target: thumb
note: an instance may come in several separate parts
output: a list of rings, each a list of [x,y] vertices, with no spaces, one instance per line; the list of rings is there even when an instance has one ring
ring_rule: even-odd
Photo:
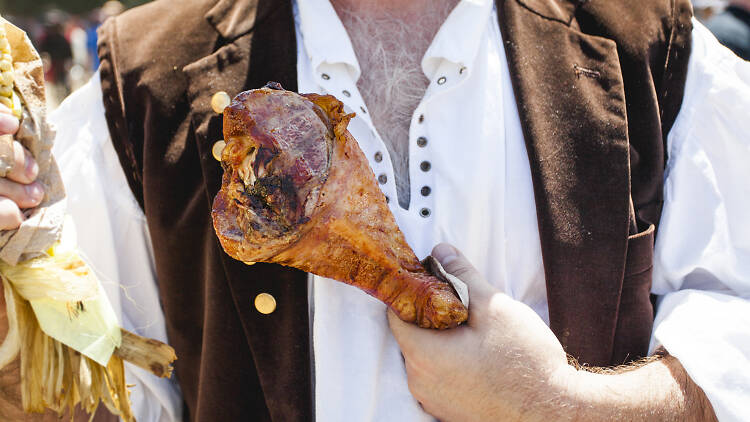
[[[479,272],[460,251],[453,246],[447,243],[441,243],[434,247],[431,254],[435,258],[439,261],[445,270],[467,284],[469,292],[469,305],[471,309],[473,304],[486,301],[496,291],[484,278]]]

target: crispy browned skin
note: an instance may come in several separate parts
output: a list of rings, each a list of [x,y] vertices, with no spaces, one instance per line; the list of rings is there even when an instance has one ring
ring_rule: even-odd
[[[420,263],[398,228],[366,159],[346,127],[353,114],[344,114],[342,104],[334,96],[301,95],[275,87],[242,92],[224,112],[224,134],[227,144],[222,155],[222,164],[225,170],[221,189],[214,200],[212,212],[214,227],[224,249],[233,258],[246,262],[271,262],[289,266],[356,286],[390,306],[401,319],[425,327],[442,329],[456,326],[467,319],[467,311],[449,285],[429,274]]]

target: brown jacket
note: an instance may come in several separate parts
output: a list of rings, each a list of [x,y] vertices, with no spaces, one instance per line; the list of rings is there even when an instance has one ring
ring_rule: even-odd
[[[99,47],[103,93],[110,132],[131,187],[146,214],[154,248],[159,285],[170,342],[178,352],[177,372],[191,420],[255,420],[300,421],[312,419],[307,293],[304,273],[272,265],[245,266],[222,253],[209,219],[211,200],[220,186],[221,169],[210,153],[212,144],[221,137],[221,117],[210,110],[211,95],[220,90],[233,94],[274,81],[296,91],[296,43],[291,5],[289,0],[159,0],[110,20],[101,28]],[[665,162],[664,140],[680,107],[689,53],[691,8],[688,0],[497,0],[500,24],[530,160],[548,292],[551,327],[569,353],[590,365],[616,365],[646,354],[654,315],[649,297],[654,231],[661,211],[663,170]],[[262,315],[253,308],[253,298],[262,291],[274,295],[279,305],[271,315]]]

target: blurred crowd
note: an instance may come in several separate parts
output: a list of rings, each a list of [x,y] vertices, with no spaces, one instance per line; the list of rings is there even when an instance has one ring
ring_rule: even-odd
[[[111,0],[103,3],[103,5],[85,14],[70,14],[57,9],[48,10],[40,16],[5,16],[10,20],[27,31],[40,53],[45,63],[49,105],[53,108],[71,92],[86,82],[99,65],[96,51],[96,30],[106,18],[121,13],[125,8],[120,1]],[[708,26],[718,39],[745,60],[750,60],[750,0],[692,0],[696,17]]]
[[[744,60],[750,60],[750,0],[693,0],[697,16],[701,19],[717,38],[723,44]]]
[[[97,38],[96,29],[108,18],[122,12],[125,8],[120,1],[111,0],[85,14],[70,14],[58,9],[51,9],[44,12],[39,16],[4,16],[9,20],[26,31],[39,52],[44,63],[48,105],[53,109],[71,92],[86,83],[99,64],[96,50]]]

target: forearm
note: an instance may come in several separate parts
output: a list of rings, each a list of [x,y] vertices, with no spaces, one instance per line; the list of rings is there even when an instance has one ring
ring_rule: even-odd
[[[568,385],[566,396],[567,404],[561,407],[565,412],[568,420],[585,421],[624,420],[653,421],[717,421],[710,403],[701,388],[696,385],[676,358],[668,355],[638,367],[624,369],[619,371],[593,372],[582,370],[575,371]]]

